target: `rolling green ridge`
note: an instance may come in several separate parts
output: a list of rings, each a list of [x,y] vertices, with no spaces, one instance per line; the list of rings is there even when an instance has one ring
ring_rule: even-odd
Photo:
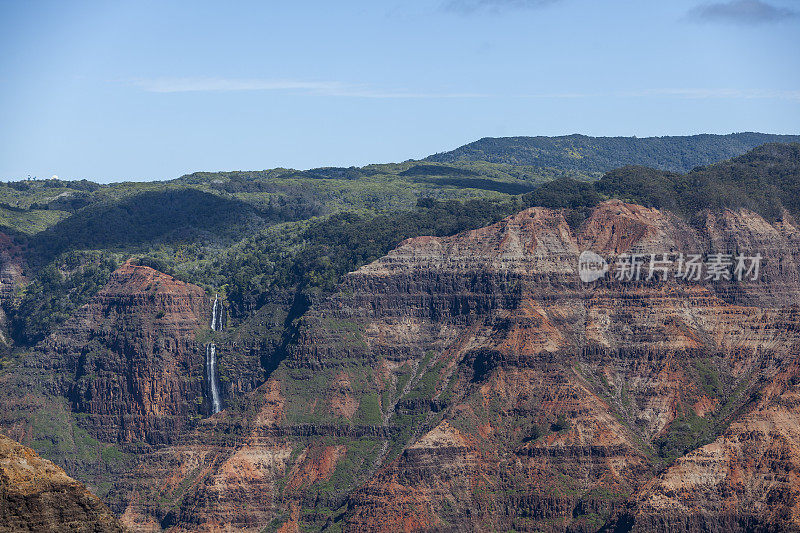
[[[697,166],[706,165],[738,156],[762,144],[800,142],[800,135],[777,135],[747,132],[724,135],[705,134],[692,136],[638,137],[591,137],[577,134],[559,137],[518,137],[484,138],[451,151],[439,153],[428,157],[426,161],[452,164],[473,161],[486,161],[494,163],[529,165],[597,175],[627,165],[637,165],[678,172],[686,172]]]
[[[130,257],[182,279],[227,294],[235,320],[240,321],[264,303],[267,294],[274,290],[313,291],[332,288],[340,275],[387,252],[402,239],[422,233],[448,233],[489,223],[522,207],[513,196],[563,175],[549,170],[482,163],[448,165],[407,163],[348,169],[324,168],[304,172],[284,169],[251,172],[195,173],[168,182],[103,184],[54,180],[14,182],[0,185],[0,225],[26,249],[26,273],[32,283],[6,304],[11,334],[19,346],[28,346],[42,339],[101,287],[110,272],[89,258],[101,253],[118,262]]]
[[[609,172],[593,184],[567,179],[553,181],[524,196],[526,204],[557,208],[569,208],[579,211],[589,208],[606,198],[616,198],[646,206],[669,210],[689,220],[704,209],[737,208],[749,209],[771,220],[779,219],[785,210],[794,217],[800,216],[800,144],[766,144],[736,158],[705,167],[698,167],[685,174],[662,171],[636,166],[628,166]]]

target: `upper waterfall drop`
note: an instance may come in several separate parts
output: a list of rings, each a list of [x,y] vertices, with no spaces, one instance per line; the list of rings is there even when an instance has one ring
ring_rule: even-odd
[[[222,320],[221,305],[218,299],[218,293],[213,301],[212,312],[211,327],[212,331],[222,331]]]

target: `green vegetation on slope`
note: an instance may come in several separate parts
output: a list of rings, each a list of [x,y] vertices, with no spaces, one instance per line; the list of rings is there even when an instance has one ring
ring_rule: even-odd
[[[570,225],[578,226],[595,204],[612,196],[673,211],[690,218],[703,207],[747,207],[774,219],[783,205],[791,212],[800,214],[800,186],[797,182],[799,144],[774,144],[762,146],[741,157],[681,174],[629,166],[614,170],[593,183],[534,168],[479,162],[442,163],[416,162],[349,168],[322,168],[303,172],[287,169],[252,172],[196,173],[165,183],[98,185],[87,182],[35,181],[0,185],[0,222],[18,232],[36,233],[28,239],[28,264],[33,270],[33,282],[10,309],[12,332],[19,343],[36,342],[89,297],[99,284],[90,282],[83,291],[69,284],[84,281],[55,281],[56,264],[72,251],[93,250],[140,256],[146,264],[226,294],[237,323],[264,304],[273,290],[311,292],[333,290],[341,275],[387,253],[403,239],[425,234],[447,235],[489,224],[529,205],[565,209]],[[723,150],[731,148],[712,135],[693,138]],[[759,137],[744,134],[723,139],[752,142]],[[102,281],[90,268],[88,277]],[[670,150],[656,150],[662,158]],[[631,154],[619,149],[619,158]]]
[[[165,184],[121,184],[83,192],[93,195],[94,201],[29,239],[29,259],[36,275],[29,291],[10,310],[14,337],[25,344],[39,340],[91,294],[54,282],[49,268],[62,253],[78,250],[103,250],[142,257],[143,262],[185,280],[225,293],[235,323],[240,323],[251,313],[265,304],[274,291],[299,291],[307,302],[315,292],[332,290],[342,275],[385,254],[405,238],[428,234],[441,236],[487,225],[532,204],[565,210],[570,225],[578,226],[597,202],[613,197],[670,210],[690,218],[703,207],[747,207],[773,219],[781,206],[800,214],[798,175],[800,144],[770,144],[758,148],[741,157],[681,174],[630,166],[613,171],[594,183],[561,177],[518,196],[499,191],[528,191],[538,179],[531,171],[478,163],[455,166],[412,162],[396,165],[373,165],[356,169],[317,169],[306,172],[278,169],[273,171],[196,174]],[[372,194],[383,185],[405,189],[389,200]],[[462,195],[461,200],[437,200],[423,195]],[[30,186],[40,202],[44,194],[42,181]],[[44,290],[51,303],[31,304]],[[482,189],[464,188],[460,185],[481,185]],[[21,203],[18,190],[9,188]]]
[[[58,325],[68,318],[77,308],[84,304],[105,285],[113,271],[119,266],[115,256],[106,252],[70,252],[44,267],[33,281],[26,286],[12,305],[10,329],[13,337],[18,341],[26,345],[32,345],[40,341]]]
[[[72,252],[89,251],[118,254],[118,259],[137,255],[143,263],[188,281],[228,293],[239,318],[263,305],[268,291],[304,288],[332,288],[341,274],[386,253],[402,239],[430,232],[441,234],[476,227],[512,211],[510,207],[496,207],[512,199],[511,193],[527,191],[559,174],[529,168],[476,163],[455,166],[407,163],[348,169],[324,168],[304,172],[284,169],[255,172],[196,173],[170,182],[99,185],[88,182],[28,181],[0,185],[0,223],[26,247],[27,276],[34,282],[15,301],[5,303],[16,342],[25,345],[37,342],[93,294],[90,290],[78,290],[73,283],[99,289],[98,283],[86,283],[65,273],[63,281],[57,275]],[[415,207],[420,198],[437,198],[446,203],[439,204],[432,199],[427,207]],[[104,280],[90,269],[86,275],[99,282]],[[458,200],[477,199],[465,208]]]
[[[761,144],[800,142],[800,135],[776,135],[757,133],[736,133],[727,135],[704,135],[664,137],[590,137],[578,134],[559,137],[522,137],[484,138],[451,151],[432,155],[425,160],[433,162],[454,163],[473,161],[486,161],[494,163],[529,165],[578,172],[598,174],[627,165],[638,165],[679,172],[686,172],[699,165],[706,165],[741,155]]]
[[[528,205],[540,205],[556,208],[569,208],[580,211],[592,207],[604,198],[616,198],[650,207],[665,209],[690,219],[703,209],[746,208],[773,220],[780,217],[783,207],[795,216],[800,215],[800,158],[800,143],[788,144],[769,144],[761,146],[737,158],[706,167],[699,167],[686,174],[681,174],[633,166],[628,166],[609,172],[599,180],[591,184],[565,179],[550,182],[523,197]]]
[[[303,291],[313,292],[333,290],[342,275],[384,255],[404,239],[422,235],[449,235],[491,224],[525,207],[518,199],[498,200],[439,201],[423,198],[412,211],[372,216],[349,213],[336,214],[287,231],[276,228],[248,239],[222,256],[204,264],[202,272],[194,272],[193,276],[210,285],[224,288],[235,318],[240,318],[264,304],[267,294],[279,288],[296,287]],[[181,278],[187,274],[176,272]]]
[[[626,167],[610,172],[596,183],[596,189],[603,195],[631,200],[644,205],[666,209],[688,217],[703,209],[732,208],[744,207],[771,219],[778,218],[782,207],[795,215],[800,214],[800,181],[796,178],[800,172],[800,143],[788,144],[769,144],[761,146],[742,156],[710,166],[697,168],[687,174],[677,174],[636,167]]]

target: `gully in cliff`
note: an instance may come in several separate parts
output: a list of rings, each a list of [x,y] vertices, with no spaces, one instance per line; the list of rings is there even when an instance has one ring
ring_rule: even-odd
[[[221,409],[219,389],[216,372],[216,347],[213,341],[206,344],[206,365],[208,385],[211,395],[212,414],[218,413]],[[221,304],[220,303],[216,294],[212,307],[211,329],[216,332],[222,330]]]

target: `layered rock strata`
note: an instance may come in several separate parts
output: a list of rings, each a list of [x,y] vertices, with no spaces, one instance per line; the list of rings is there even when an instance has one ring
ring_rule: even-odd
[[[798,227],[790,217],[771,223],[748,210],[704,212],[690,224],[668,213],[611,200],[598,206],[580,228],[572,229],[561,212],[534,207],[488,227],[445,238],[423,237],[407,240],[387,256],[346,276],[336,294],[315,304],[301,321],[296,346],[271,368],[269,380],[221,412],[192,426],[177,423],[185,414],[208,414],[207,406],[185,407],[185,397],[202,397],[203,356],[179,341],[209,321],[208,299],[190,286],[170,289],[170,294],[183,294],[169,328],[153,330],[158,321],[142,322],[147,304],[116,315],[113,305],[91,312],[106,296],[100,297],[45,344],[54,361],[68,361],[47,371],[78,376],[70,393],[75,411],[87,414],[95,435],[105,441],[143,439],[162,446],[138,454],[138,466],[116,480],[108,499],[130,529],[145,531],[243,531],[315,529],[438,531],[474,530],[595,531],[605,528],[673,531],[798,529],[796,377],[800,295]],[[587,284],[578,277],[578,256],[590,249],[613,264],[623,254],[761,254],[763,261],[757,279],[686,282],[672,275],[630,282],[607,277]],[[158,331],[147,346],[164,344],[171,364],[139,364],[104,377],[105,362],[88,366],[73,348],[96,339],[134,361],[160,361],[127,346],[115,333],[83,333],[104,312],[133,331]],[[157,406],[164,417],[139,416],[137,401],[118,401],[124,408],[112,415],[102,410],[116,401],[116,379],[149,384],[154,393],[144,405]],[[137,382],[140,367],[168,369]],[[221,362],[241,350],[232,340],[228,355],[220,342]],[[96,368],[92,377],[78,368]]]
[[[31,449],[23,446],[0,434],[0,531],[12,533],[29,532],[83,532],[88,533],[123,532],[121,524],[105,505],[82,485],[65,474],[63,470],[49,461],[42,459]]]

